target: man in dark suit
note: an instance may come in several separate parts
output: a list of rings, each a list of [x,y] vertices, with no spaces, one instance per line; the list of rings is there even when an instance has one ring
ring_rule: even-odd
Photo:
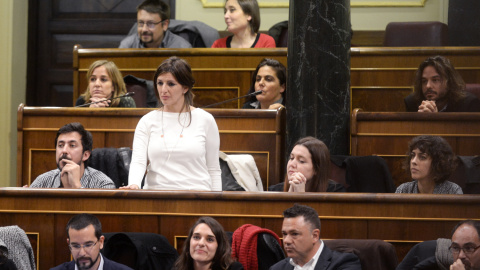
[[[67,236],[67,242],[73,258],[74,260],[60,265],[50,269],[53,270],[73,270],[77,269],[88,270],[96,270],[100,269],[107,270],[132,270],[131,268],[107,259],[100,254],[100,249],[103,249],[104,239],[100,221],[95,216],[88,214],[79,214],[70,219],[66,226]]]
[[[303,269],[328,270],[338,269],[361,270],[361,265],[357,256],[352,253],[342,253],[330,250],[323,242],[320,238],[320,220],[316,211],[312,207],[296,204],[283,212],[284,219],[282,229],[284,248],[288,257],[272,266],[269,270],[292,270]]]

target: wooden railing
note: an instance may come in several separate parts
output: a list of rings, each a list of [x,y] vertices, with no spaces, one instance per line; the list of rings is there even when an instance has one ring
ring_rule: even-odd
[[[145,79],[152,80],[157,67],[166,58],[175,55],[185,59],[191,64],[196,83],[193,91],[197,93],[196,102],[200,105],[206,105],[247,94],[250,84],[252,74],[260,61],[266,57],[277,59],[287,67],[287,48],[265,49],[213,49],[209,48],[181,49],[83,49],[77,44],[74,48],[74,86],[73,103],[87,87],[86,73],[90,64],[96,60],[107,59],[114,61],[124,75],[131,74]],[[416,70],[421,62],[430,56],[441,55],[450,59],[453,64],[467,83],[480,83],[480,47],[352,47],[350,68],[351,74],[351,108],[362,108],[367,111],[403,112],[405,108],[403,98],[412,92],[412,87]],[[240,100],[227,106],[231,108],[240,108],[244,100]],[[287,86],[287,91],[296,91],[291,89]]]
[[[403,112],[399,113],[391,112],[365,112],[357,109],[352,112],[351,123],[351,152],[353,156],[376,155],[383,157],[387,162],[395,182],[396,186],[407,181],[411,181],[410,176],[402,168],[402,162],[405,158],[408,147],[408,142],[413,138],[420,135],[432,135],[441,136],[446,139],[451,146],[455,154],[465,156],[480,155],[480,113],[411,113]]]
[[[480,218],[480,197],[473,195],[424,195],[402,194],[310,193],[300,194],[269,192],[199,192],[163,191],[85,190],[10,188],[0,188],[0,226],[16,224],[26,231],[32,233],[38,233],[39,253],[39,269],[47,269],[71,259],[66,240],[65,225],[74,214],[89,213],[96,215],[102,223],[103,232],[150,232],[164,235],[174,247],[179,248],[183,242],[190,226],[201,216],[211,216],[217,219],[224,227],[226,231],[233,231],[244,224],[251,224],[270,229],[281,236],[282,212],[296,203],[309,205],[318,211],[322,224],[321,239],[381,239],[394,244],[400,261],[413,245],[422,241],[436,239],[440,237],[449,238],[451,230],[458,221],[469,218],[474,219]]]

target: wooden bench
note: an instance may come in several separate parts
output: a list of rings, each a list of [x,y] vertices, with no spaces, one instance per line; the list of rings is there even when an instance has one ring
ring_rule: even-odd
[[[154,109],[126,108],[115,108],[99,109],[77,108],[26,107],[22,104],[18,107],[17,118],[17,186],[29,185],[40,174],[56,168],[54,139],[59,128],[65,124],[72,122],[80,122],[93,134],[93,148],[114,147],[132,147],[134,132],[137,124],[141,117]],[[265,190],[270,185],[281,182],[285,174],[285,108],[277,110],[263,110],[211,109],[206,110],[214,116],[218,126],[220,135],[220,150],[228,154],[251,154],[255,159]]]
[[[419,66],[426,58],[437,55],[441,55],[449,59],[464,79],[466,83],[480,83],[480,47],[398,47],[394,48],[390,47],[355,47],[351,49],[351,109],[356,108],[361,108],[366,111],[377,112],[381,111],[386,112],[405,112],[405,107],[403,99],[413,91],[415,73]]]
[[[269,192],[260,193],[248,192],[199,192],[163,191],[87,190],[0,188],[0,226],[16,224],[26,231],[39,234],[39,269],[47,269],[71,259],[66,240],[65,225],[74,214],[89,213],[96,215],[102,223],[103,232],[143,232],[158,233],[164,235],[172,245],[178,249],[185,239],[189,228],[199,216],[211,216],[217,219],[227,231],[232,231],[244,224],[251,224],[270,229],[281,236],[282,212],[296,203],[309,205],[318,211],[322,224],[321,235],[322,239],[381,239],[391,243],[395,246],[400,261],[412,246],[419,242],[443,237],[448,238],[453,227],[460,219],[480,219],[480,197],[473,195],[425,195],[403,194],[310,193],[300,194]]]
[[[91,63],[100,59],[107,59],[115,62],[124,76],[128,74],[147,79],[152,80],[156,69],[163,60],[174,55],[184,58],[191,64],[196,82],[194,90],[197,95],[195,101],[198,105],[202,106],[247,94],[250,84],[251,76],[259,62],[265,57],[273,58],[278,60],[287,66],[287,48],[263,49],[213,49],[209,48],[197,49],[84,49],[79,45],[75,45],[73,54],[74,86],[73,103],[87,87],[86,74]],[[480,83],[480,47],[357,47],[352,47],[351,52],[350,66],[351,70],[351,108],[362,108],[366,111],[384,111],[401,112],[406,110],[402,99],[412,92],[412,88],[415,72],[422,61],[431,56],[442,55],[450,59],[467,83]],[[243,100],[226,104],[224,108],[241,108]]]
[[[358,156],[369,155],[377,155],[383,157],[387,162],[396,186],[407,181],[411,181],[410,175],[403,170],[401,165],[405,157],[408,150],[408,143],[414,137],[421,135],[432,135],[441,136],[447,140],[457,155],[471,156],[480,154],[480,113],[433,113],[383,112],[364,112],[356,108],[352,113],[351,122],[351,149],[352,155]]]
[[[79,95],[83,93],[87,87],[86,74],[91,63],[100,59],[107,59],[113,61],[118,67],[124,76],[130,74],[137,77],[152,80],[157,68],[163,60],[175,55],[188,61],[192,68],[193,75],[196,81],[193,91],[196,96],[194,100],[195,106],[200,107],[248,94],[252,75],[260,61],[264,58],[275,58],[286,66],[287,62],[286,48],[270,49],[217,49],[205,48],[181,49],[82,49],[80,45],[75,45],[73,53],[73,68],[74,72],[73,99],[73,105]],[[221,106],[220,108],[241,108],[244,100],[238,100]]]

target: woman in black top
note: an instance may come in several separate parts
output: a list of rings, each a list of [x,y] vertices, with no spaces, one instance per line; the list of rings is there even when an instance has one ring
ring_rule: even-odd
[[[210,269],[215,270],[244,270],[243,266],[238,262],[234,261],[231,255],[231,247],[223,228],[216,220],[210,217],[200,217],[197,221],[191,228],[184,244],[182,252],[177,260],[173,269],[178,270],[206,270]]]

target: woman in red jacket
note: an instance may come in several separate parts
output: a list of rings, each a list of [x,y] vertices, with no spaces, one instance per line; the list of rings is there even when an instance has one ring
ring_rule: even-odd
[[[227,0],[225,4],[224,13],[224,17],[227,28],[227,30],[234,35],[223,38],[217,40],[213,43],[212,48],[274,48],[276,47],[274,39],[269,35],[258,33],[260,25],[260,14],[257,0]]]

